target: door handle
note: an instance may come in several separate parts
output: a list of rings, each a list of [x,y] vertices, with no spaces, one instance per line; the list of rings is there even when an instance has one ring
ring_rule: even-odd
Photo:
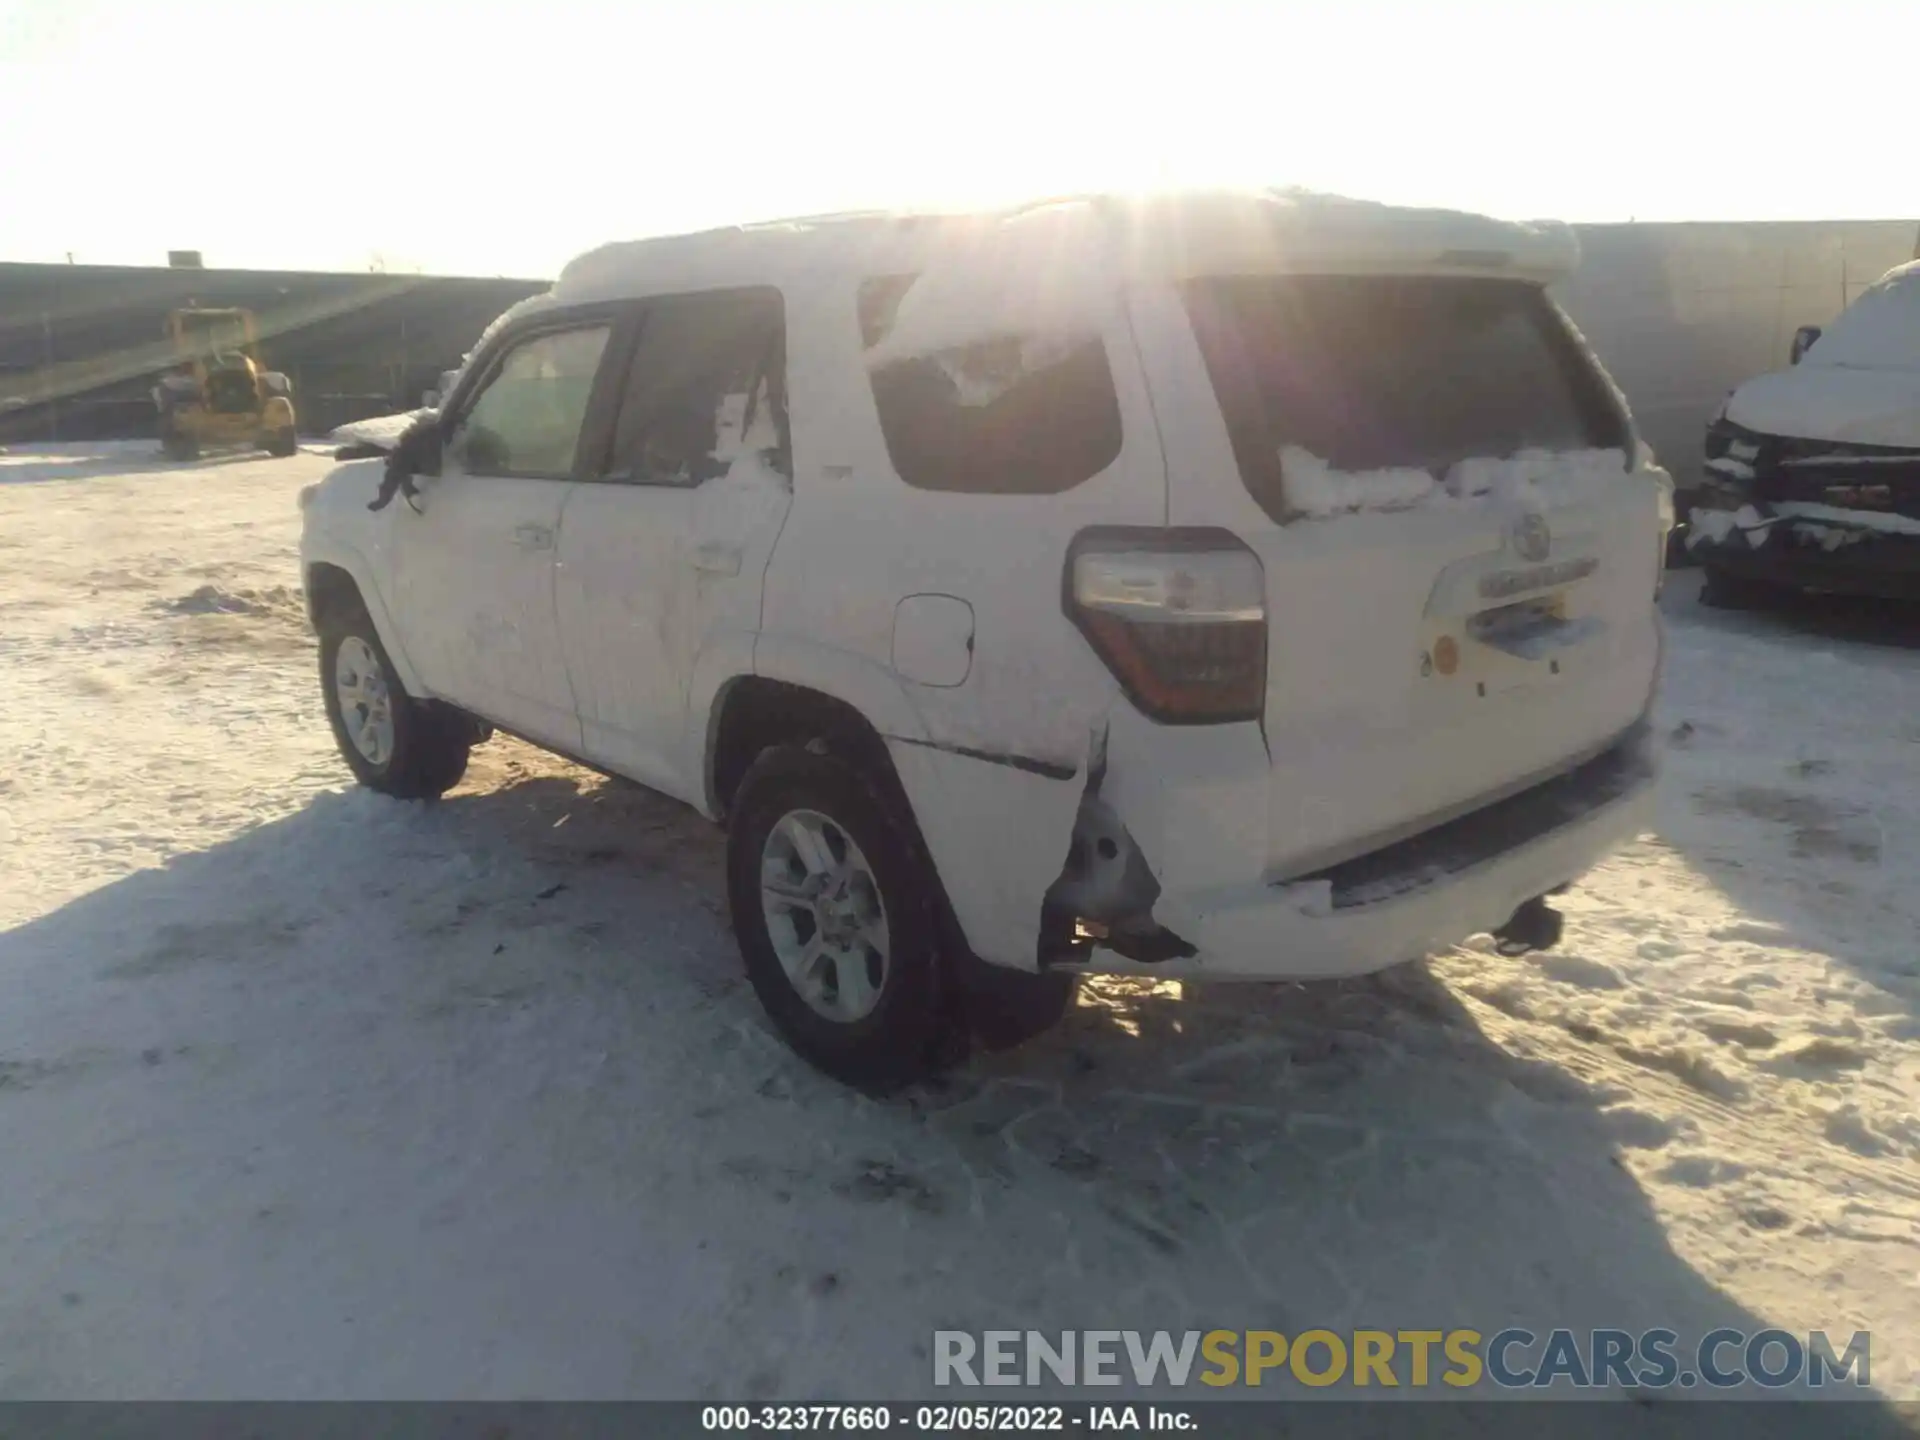
[[[740,572],[743,553],[742,547],[724,545],[710,542],[697,546],[692,564],[697,571],[727,576],[737,576]]]
[[[527,551],[538,551],[552,549],[554,542],[554,531],[551,527],[535,523],[526,523],[515,528],[514,535],[515,542],[519,549]]]

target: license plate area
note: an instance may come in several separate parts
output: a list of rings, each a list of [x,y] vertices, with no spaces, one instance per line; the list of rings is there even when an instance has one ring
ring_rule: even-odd
[[[1575,613],[1570,592],[1562,591],[1488,607],[1458,618],[1429,618],[1422,672],[1429,682],[1467,698],[1485,698],[1578,675],[1606,626],[1600,617]]]

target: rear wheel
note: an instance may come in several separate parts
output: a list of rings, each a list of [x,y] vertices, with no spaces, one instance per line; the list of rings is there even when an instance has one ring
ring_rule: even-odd
[[[794,1050],[821,1070],[851,1084],[886,1088],[916,1078],[939,1065],[945,1025],[933,879],[920,848],[876,788],[846,761],[790,745],[766,750],[742,778],[733,803],[728,845],[728,890],[733,924],[751,982],[765,1009]]]
[[[329,616],[321,623],[320,672],[326,713],[343,757],[361,784],[399,798],[433,798],[451,789],[465,772],[474,730],[465,717],[409,698],[395,679],[393,668],[369,616],[359,607]]]
[[[1708,607],[1731,610],[1749,610],[1778,604],[1791,594],[1789,589],[1773,582],[1758,580],[1748,576],[1733,574],[1709,564],[1705,568],[1705,578],[1700,601]]]
[[[187,461],[197,458],[200,449],[194,437],[168,423],[161,428],[161,441],[163,452],[167,458],[177,461]]]

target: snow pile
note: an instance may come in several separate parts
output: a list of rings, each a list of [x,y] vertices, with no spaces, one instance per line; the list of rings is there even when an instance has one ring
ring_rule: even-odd
[[[1447,494],[1461,499],[1489,496],[1501,501],[1527,503],[1573,495],[1595,484],[1616,484],[1627,467],[1625,452],[1615,449],[1594,449],[1560,452],[1529,449],[1508,458],[1469,458],[1456,463],[1448,472],[1445,484]]]
[[[1691,514],[1686,543],[1690,549],[1704,544],[1721,545],[1734,533],[1742,533],[1754,549],[1765,544],[1773,529],[1784,524],[1832,551],[1875,534],[1920,536],[1920,519],[1896,513],[1853,509],[1813,502],[1783,501],[1772,504],[1773,516],[1764,516],[1752,505],[1743,505],[1738,510],[1696,509]]]
[[[1863,540],[1866,532],[1858,529],[1812,524],[1802,524],[1795,527],[1797,533],[1818,543],[1822,549],[1830,553]]]
[[[1736,532],[1742,533],[1754,549],[1765,543],[1772,524],[1751,505],[1743,505],[1738,510],[1696,509],[1690,517],[1686,543],[1690,549],[1702,544],[1724,544],[1730,535]]]
[[[1857,531],[1871,531],[1887,534],[1913,536],[1920,535],[1920,519],[1894,512],[1872,511],[1840,507],[1814,502],[1782,501],[1772,507],[1780,515],[1847,527]]]
[[[695,536],[701,549],[728,550],[757,533],[777,508],[785,506],[792,484],[778,469],[778,430],[764,381],[755,397],[742,392],[724,396],[716,414],[716,444],[711,458],[728,466],[724,473],[698,486],[695,496]]]
[[[1089,337],[1059,334],[1022,337],[974,345],[960,350],[949,350],[934,357],[934,362],[954,388],[954,400],[962,407],[981,408],[994,404],[1031,376],[1068,360]]]
[[[1756,376],[1741,384],[1727,402],[1726,419],[1752,432],[1842,444],[1920,447],[1920,431],[1916,431],[1916,415],[1920,413],[1920,367],[1878,370],[1809,364],[1811,356],[1793,369]]]
[[[1437,491],[1439,483],[1430,472],[1414,468],[1377,470],[1366,472],[1342,472],[1300,446],[1287,446],[1281,452],[1286,510],[1311,519],[1364,511],[1402,509],[1421,503]]]
[[[1607,448],[1557,453],[1531,449],[1506,458],[1478,457],[1458,461],[1438,480],[1430,471],[1413,468],[1392,468],[1361,472],[1341,471],[1300,446],[1282,448],[1282,488],[1287,512],[1300,517],[1318,519],[1363,512],[1402,510],[1424,505],[1486,498],[1532,510],[1544,509],[1548,501],[1573,495],[1593,484],[1617,481],[1627,464],[1624,452]]]

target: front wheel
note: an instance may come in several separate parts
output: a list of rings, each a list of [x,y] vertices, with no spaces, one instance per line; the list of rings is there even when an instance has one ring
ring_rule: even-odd
[[[796,747],[777,747],[764,753],[742,780],[733,807],[728,842],[728,891],[733,924],[751,982],[763,1006],[790,1045],[817,1068],[853,1085],[884,1088],[912,1080],[938,1066],[944,1028],[934,880],[911,830],[856,768],[842,760]]]
[[[170,460],[179,461],[190,461],[198,457],[198,445],[193,436],[172,426],[165,426],[161,433],[161,442],[164,455]]]
[[[395,679],[393,669],[370,618],[361,609],[328,617],[321,625],[319,666],[326,712],[340,751],[359,782],[396,798],[435,798],[453,787],[464,776],[473,733],[459,716],[409,698]]]
[[[298,450],[297,433],[292,427],[286,429],[270,432],[263,441],[264,447],[270,455],[283,458],[293,456]]]

